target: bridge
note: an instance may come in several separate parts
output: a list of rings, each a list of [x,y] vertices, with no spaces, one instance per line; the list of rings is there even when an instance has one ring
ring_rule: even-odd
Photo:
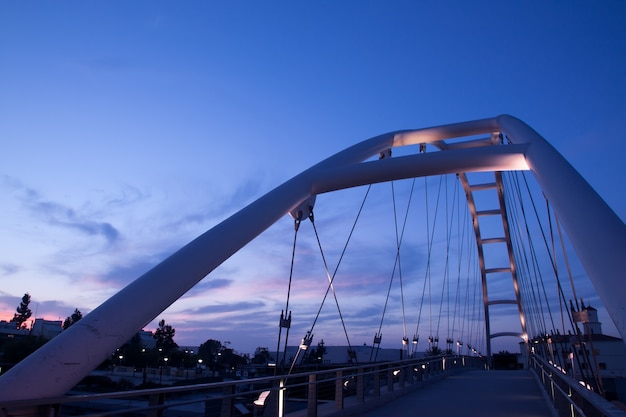
[[[586,374],[581,377],[587,392],[581,392],[578,382],[561,382],[561,376],[569,373],[563,347],[568,332],[582,345],[586,339],[578,324],[589,326],[573,286],[568,301],[559,278],[556,244],[565,233],[623,340],[626,335],[626,314],[623,304],[626,282],[610,279],[626,268],[626,226],[587,183],[539,134],[511,115],[493,118],[415,130],[392,132],[369,139],[339,153],[303,172],[197,238],[142,276],[0,378],[0,405],[6,415],[48,412],[63,408],[58,405],[77,400],[62,396],[134,334],[227,259],[288,212],[294,219],[296,237],[303,221],[315,225],[316,196],[348,188],[391,182],[419,178],[447,178],[439,181],[437,204],[445,205],[444,225],[444,280],[435,296],[430,286],[436,219],[426,225],[426,270],[423,279],[419,312],[430,308],[428,325],[418,319],[415,333],[407,331],[403,273],[403,229],[394,198],[395,237],[392,274],[389,285],[399,282],[401,314],[395,317],[402,331],[402,361],[380,364],[373,355],[368,364],[358,362],[351,347],[347,355],[354,366],[333,371],[332,379],[317,373],[291,373],[310,347],[318,314],[304,337],[287,373],[254,384],[269,384],[274,403],[266,409],[285,415],[287,381],[297,379],[306,390],[307,414],[317,416],[319,377],[332,381],[337,388],[354,377],[357,402],[366,405],[365,397],[383,398],[381,386],[392,393],[423,385],[424,381],[438,379],[483,357],[479,367],[492,369],[492,340],[511,336],[521,342],[527,358],[526,366],[537,370],[532,374],[544,384],[548,374],[551,400],[567,398],[565,408],[584,416],[586,404],[570,400],[577,395],[608,413],[618,412],[605,403],[588,400],[589,393],[601,398],[602,388],[597,375]],[[532,226],[529,212],[537,203],[522,203],[524,193],[532,194],[524,172],[530,170],[549,206],[547,222]],[[452,224],[461,225],[460,212],[455,219],[448,211],[461,206],[446,188],[450,177],[466,201],[467,234],[459,230],[457,247],[451,243]],[[224,415],[233,413],[238,384],[193,388],[229,391],[218,398]],[[328,281],[325,298],[332,293],[350,347],[348,334],[335,291],[337,269],[330,271],[319,244]],[[159,413],[172,406],[164,404],[165,391],[143,393],[154,401],[138,408]],[[417,354],[420,323],[426,330],[427,352],[437,357],[426,360]],[[279,325],[279,349],[283,330],[288,336],[290,327],[288,300]],[[453,246],[464,262],[473,262],[472,273],[461,273],[461,261],[449,262]],[[548,301],[543,275],[556,274],[557,282]],[[155,286],[164,289],[138,308],[135,301]],[[546,246],[548,273],[540,271],[546,264],[534,256],[539,246]],[[371,352],[379,352],[385,312],[375,336]],[[343,389],[335,388],[333,398],[336,408],[343,411]],[[444,309],[449,320],[440,348],[439,333]],[[460,283],[461,275],[476,276],[478,287]],[[550,307],[559,304],[562,324],[555,321]],[[480,309],[460,301],[466,299],[479,300]],[[471,237],[473,253],[466,247],[462,237]],[[574,361],[590,365],[590,358],[584,355]],[[440,304],[424,302],[425,296],[440,299]],[[436,218],[438,211],[427,209],[425,217]],[[485,373],[470,373],[481,381]],[[511,315],[517,325],[501,318]],[[107,398],[125,398],[126,394],[116,394]],[[381,400],[368,403],[373,407],[381,404]],[[562,255],[569,270],[568,254]],[[477,287],[478,296],[468,295]],[[429,196],[425,182],[425,201]]]

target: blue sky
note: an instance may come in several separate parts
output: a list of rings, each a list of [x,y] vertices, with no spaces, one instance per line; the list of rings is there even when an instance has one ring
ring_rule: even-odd
[[[86,313],[188,241],[299,172],[350,145],[383,132],[483,118],[508,113],[524,120],[556,147],[592,185],[623,220],[626,216],[626,184],[621,170],[625,160],[626,72],[626,4],[620,1],[590,2],[472,2],[356,1],[297,4],[290,2],[170,2],[7,1],[0,3],[0,277],[0,318],[9,319],[22,294],[30,292],[37,317],[64,318],[77,308]],[[210,338],[232,341],[234,348],[247,353],[259,345],[275,346],[277,316],[284,306],[293,234],[291,220],[287,217],[208,277],[160,316],[177,328],[178,344],[196,345]],[[315,210],[321,224],[326,212],[328,246],[341,247],[364,190],[352,190],[336,197],[321,197]],[[370,342],[379,320],[380,291],[355,282],[348,292],[360,302],[346,300],[345,310],[369,319],[355,324],[355,343]],[[301,279],[300,298],[307,317],[315,310],[317,284]],[[296,261],[316,257],[314,241],[306,241]],[[376,246],[375,225],[361,239],[363,247]],[[385,266],[380,285],[385,288],[390,270]]]

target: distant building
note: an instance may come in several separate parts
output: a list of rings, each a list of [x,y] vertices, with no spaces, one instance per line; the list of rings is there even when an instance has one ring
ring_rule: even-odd
[[[583,333],[579,336],[575,335],[551,335],[547,345],[539,340],[530,341],[530,348],[532,352],[541,355],[563,367],[566,372],[575,379],[580,381],[592,379],[599,377],[604,391],[608,399],[617,399],[626,402],[626,345],[622,339],[602,334],[602,327],[595,308],[583,305],[581,311],[571,311],[574,321],[581,324]],[[523,356],[525,353],[525,345],[521,342],[520,346]]]
[[[402,349],[374,348],[376,347],[365,345],[351,346],[351,352],[349,346],[324,346],[325,354],[318,356],[320,363],[326,365],[336,365],[354,363],[380,362],[402,360]],[[314,346],[310,346],[306,351],[302,350],[298,353],[299,346],[288,346],[286,352],[286,357],[285,362],[290,365],[293,361],[297,354],[298,356],[297,362],[298,364],[304,355],[308,356],[313,353],[317,354],[318,347]],[[277,352],[270,352],[273,359]],[[282,360],[283,354],[281,351],[280,356],[280,360]],[[310,363],[316,360],[304,360]]]
[[[8,322],[3,319],[0,323],[0,342],[8,339],[12,339],[18,337],[28,336],[30,332],[28,329],[16,329],[16,322]]]
[[[141,346],[146,349],[155,349],[156,347],[156,341],[153,336],[153,332],[149,331],[142,330],[138,332],[138,333],[140,340]]]
[[[19,337],[33,336],[42,337],[49,340],[53,338],[62,332],[62,321],[58,320],[48,320],[41,318],[37,318],[31,325],[31,329],[17,329],[14,322],[0,321],[0,340],[4,340]]]
[[[63,330],[62,326],[63,322],[60,320],[47,320],[39,318],[34,321],[30,334],[34,336],[41,337],[49,340],[55,337],[60,334]]]
[[[583,323],[584,333],[581,338],[570,336],[570,343],[574,350],[569,356],[572,373],[576,379],[582,379],[584,374],[600,375],[603,387],[608,399],[619,399],[626,402],[626,346],[623,340],[619,338],[602,334],[601,324],[598,320],[597,310],[590,306],[585,307],[574,317],[575,321]],[[575,353],[580,358],[590,358],[587,360],[575,360]]]

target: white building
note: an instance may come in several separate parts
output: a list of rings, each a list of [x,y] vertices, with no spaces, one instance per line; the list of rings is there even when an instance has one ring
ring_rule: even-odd
[[[31,324],[31,328],[19,329],[16,328],[16,324],[12,322],[0,321],[0,339],[9,339],[17,337],[33,336],[42,337],[49,340],[53,338],[62,332],[62,320],[48,320],[41,318],[37,318]]]
[[[30,334],[37,337],[42,337],[49,340],[53,338],[59,334],[63,331],[62,326],[63,322],[60,320],[47,320],[39,318],[34,321],[32,326]]]
[[[584,307],[579,311],[572,311],[574,321],[578,323],[583,333],[579,336],[575,335],[552,335],[543,341],[538,339],[530,341],[531,352],[543,356],[547,359],[563,366],[569,375],[575,379],[581,381],[585,380],[595,386],[599,377],[604,391],[608,400],[618,399],[626,403],[626,345],[622,339],[603,334],[601,324],[598,320],[597,310],[590,306]],[[520,345],[522,355],[525,356],[526,348],[523,341]]]
[[[602,334],[601,322],[598,322],[597,310],[589,305],[576,315],[575,320],[583,324],[584,334],[580,336],[570,336],[570,344],[575,351],[570,354],[571,368],[575,377],[580,377],[589,367],[594,374],[598,374],[603,378],[626,378],[626,346],[623,340],[619,338]],[[580,358],[587,357],[589,361],[575,360],[575,353]]]

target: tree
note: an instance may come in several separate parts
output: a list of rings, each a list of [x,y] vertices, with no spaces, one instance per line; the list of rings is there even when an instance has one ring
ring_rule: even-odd
[[[223,348],[219,355],[219,363],[227,372],[231,372],[240,365],[246,365],[248,361],[246,357],[238,354],[234,349],[228,348]]]
[[[29,307],[31,301],[31,297],[29,293],[25,293],[21,301],[20,305],[16,308],[16,312],[11,322],[15,323],[17,329],[24,328],[26,327],[25,322],[32,316],[32,312]]]
[[[138,332],[126,343],[122,347],[117,350],[116,354],[119,360],[119,355],[122,355],[125,363],[133,366],[142,368],[146,366],[147,359],[144,348],[142,344],[140,333]]]
[[[505,350],[504,351],[500,351],[492,356],[492,363],[493,369],[518,369],[518,355],[509,352]]]
[[[211,370],[215,370],[218,361],[218,357],[221,353],[223,349],[222,343],[219,341],[213,339],[209,339],[204,343],[199,346],[198,355]]]
[[[175,330],[171,325],[166,325],[164,320],[162,320],[158,323],[158,327],[153,336],[156,341],[156,348],[162,350],[165,354],[169,354],[179,346],[174,342]]]
[[[83,318],[82,312],[76,308],[71,316],[68,316],[64,321],[62,326],[63,330],[65,330],[78,321]]]
[[[426,350],[425,353],[426,356],[439,356],[444,354],[443,350],[441,349],[437,346],[432,346],[432,347]]]
[[[251,362],[254,364],[260,364],[262,365],[266,364],[271,360],[271,356],[267,347],[257,347],[253,358]]]
[[[324,360],[324,356],[327,352],[323,339],[317,344],[317,348],[310,349],[306,358],[306,362],[312,364],[321,364]]]

